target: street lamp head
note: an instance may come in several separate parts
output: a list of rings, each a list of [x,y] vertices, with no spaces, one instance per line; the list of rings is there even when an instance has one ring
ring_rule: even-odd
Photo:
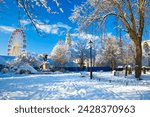
[[[90,48],[91,47],[93,46],[93,42],[90,40],[88,44],[89,44]]]

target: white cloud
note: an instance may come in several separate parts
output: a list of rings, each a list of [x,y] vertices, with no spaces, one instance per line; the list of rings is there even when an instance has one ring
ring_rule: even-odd
[[[71,27],[61,22],[59,22],[55,24],[47,25],[42,22],[38,20],[34,20],[38,23],[36,24],[37,28],[46,33],[49,34],[61,35],[65,33],[64,32],[68,31],[66,30],[71,30]],[[13,32],[16,28],[9,26],[5,26],[1,25],[0,27],[0,31],[7,32]],[[20,20],[20,22],[23,26],[27,25],[31,23],[29,19],[25,20]]]
[[[0,26],[0,30],[1,32],[10,33],[14,31],[15,29],[16,31],[16,27],[9,26],[1,25]],[[30,21],[28,20],[20,20],[21,24],[25,26],[26,25],[30,24]]]
[[[55,28],[51,30],[51,33],[54,34],[58,34],[59,30],[58,28]]]
[[[46,33],[53,34],[58,34],[59,30],[59,28],[54,25],[45,25],[43,24],[39,25],[41,24],[36,24],[37,28],[41,30]]]
[[[70,35],[73,37],[77,37],[81,39],[84,39],[91,40],[89,39],[94,40],[98,40],[99,38],[99,36],[94,35],[83,32],[82,32],[78,34],[76,33]]]
[[[0,25],[0,31],[3,32],[13,32],[16,28],[10,26],[6,26]]]
[[[66,30],[70,30],[71,28],[71,27],[67,25],[60,22],[56,24],[48,25],[42,24],[44,23],[39,22],[39,24],[36,24],[37,28],[41,30],[46,33],[51,34],[63,34],[61,33],[65,30],[66,32]]]
[[[67,25],[62,23],[63,22],[58,22],[56,25],[60,28],[65,28],[67,30],[71,30],[71,27]]]
[[[55,23],[57,24],[53,24],[49,25],[51,24],[46,24],[43,22],[39,20],[35,19],[33,20],[37,23],[35,24],[37,28],[44,32],[48,34],[54,34],[59,35],[57,34],[62,35],[65,30],[66,33],[66,30],[71,30],[71,27],[61,22]],[[32,22],[28,19],[26,20],[20,20],[21,24],[25,26],[26,25],[30,24]],[[46,19],[45,22],[48,23],[49,23],[49,20]]]
[[[25,26],[26,25],[30,24],[31,23],[29,19],[27,20],[20,20],[20,23]]]

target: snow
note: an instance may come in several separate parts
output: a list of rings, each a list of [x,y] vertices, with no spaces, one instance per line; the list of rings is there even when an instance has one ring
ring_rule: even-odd
[[[23,64],[19,66],[16,67],[19,67],[15,69],[17,69],[16,73],[21,73],[21,71],[27,72],[27,71],[31,73],[37,73],[37,72],[33,67],[26,63],[27,64]]]
[[[131,75],[126,78],[123,75],[119,77],[111,75],[113,74],[109,72],[96,72],[98,73],[93,73],[95,79],[91,80],[90,80],[89,76],[83,77],[82,77],[80,73],[66,73],[44,74],[24,75],[20,75],[8,76],[8,77],[1,75],[0,78],[0,99],[3,100],[149,100],[150,98],[150,73],[142,76],[143,80],[139,81],[135,80],[132,75]]]

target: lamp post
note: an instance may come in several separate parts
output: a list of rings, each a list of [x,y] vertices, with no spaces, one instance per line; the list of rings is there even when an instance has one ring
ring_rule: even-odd
[[[149,51],[148,58],[148,66],[150,66],[150,53]]]
[[[93,43],[90,39],[89,43],[90,49],[90,79],[92,79],[92,47]]]

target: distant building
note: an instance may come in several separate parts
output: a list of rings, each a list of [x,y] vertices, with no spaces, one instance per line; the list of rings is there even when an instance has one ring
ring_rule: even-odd
[[[69,30],[66,34],[65,45],[69,47],[71,46],[71,40]]]
[[[144,40],[146,41],[142,41],[142,53],[143,51],[142,60],[142,65],[145,66],[149,66],[150,68],[150,40]]]

